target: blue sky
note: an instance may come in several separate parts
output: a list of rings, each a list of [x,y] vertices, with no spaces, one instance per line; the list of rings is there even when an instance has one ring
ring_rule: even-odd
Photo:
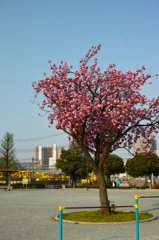
[[[4,1],[0,1],[0,94],[0,139],[3,139],[4,134],[8,131],[14,134],[14,140],[37,138],[37,141],[15,141],[15,145],[18,159],[31,159],[34,155],[34,146],[51,146],[54,142],[59,147],[68,147],[68,140],[65,134],[57,136],[61,132],[49,127],[47,117],[38,117],[39,110],[37,105],[44,97],[39,97],[33,105],[34,96],[31,82],[36,81],[43,78],[43,72],[50,74],[48,59],[58,64],[60,60],[66,61],[73,66],[73,70],[78,69],[80,58],[85,56],[88,49],[93,45],[101,44],[102,47],[97,56],[98,60],[98,66],[103,70],[111,63],[115,63],[117,70],[128,71],[133,71],[145,64],[146,69],[145,73],[150,73],[153,75],[159,72],[159,0],[142,0],[138,1],[118,0],[111,1],[105,0],[83,0],[79,1],[67,0],[61,0],[57,1],[51,0],[8,0]],[[143,93],[150,98],[159,96],[159,77],[155,77],[151,79],[153,84],[144,86]],[[120,149],[116,153],[126,160],[129,155]],[[38,139],[38,138],[52,135],[50,138]],[[157,136],[157,144],[159,150],[159,136]]]

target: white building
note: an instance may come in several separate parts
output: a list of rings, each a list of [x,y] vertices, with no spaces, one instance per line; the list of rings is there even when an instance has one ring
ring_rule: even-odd
[[[52,147],[47,147],[39,146],[35,147],[35,164],[38,165],[40,164],[41,167],[51,168],[56,165],[56,161],[59,157],[60,159],[61,150],[63,149],[57,149],[57,145],[56,144],[52,144]]]
[[[155,152],[158,157],[159,157],[159,150],[156,150]]]
[[[146,142],[148,141],[145,139],[138,139],[136,143],[133,144],[133,153],[134,155],[137,151],[137,149],[139,149],[138,153],[141,152],[149,152],[151,150],[155,151],[156,149],[156,140],[152,138],[152,143],[147,146],[149,147],[145,146],[148,144]]]

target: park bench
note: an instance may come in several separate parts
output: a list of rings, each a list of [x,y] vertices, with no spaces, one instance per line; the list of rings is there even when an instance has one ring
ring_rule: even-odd
[[[46,185],[46,188],[49,189],[59,189],[63,187],[60,185]]]
[[[7,190],[7,186],[0,186],[0,190],[1,189]]]
[[[49,189],[55,189],[55,185],[47,185],[46,188]]]
[[[128,183],[121,183],[120,182],[119,187],[130,187],[130,184]]]
[[[145,183],[137,183],[135,186],[137,189],[140,188],[145,189]]]
[[[0,185],[0,189],[8,190],[8,186],[3,186],[5,185],[1,186]],[[10,186],[10,190],[12,190],[12,186]]]

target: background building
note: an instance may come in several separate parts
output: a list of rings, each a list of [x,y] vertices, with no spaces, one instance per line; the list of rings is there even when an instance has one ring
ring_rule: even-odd
[[[63,149],[57,149],[57,145],[56,144],[52,144],[52,147],[47,147],[39,146],[35,147],[35,166],[47,168],[51,168],[56,165],[56,160],[60,157],[61,151]]]
[[[134,155],[137,151],[137,149],[139,149],[138,153],[141,152],[149,152],[150,150],[154,150],[155,152],[156,148],[156,140],[152,138],[152,143],[148,145],[150,146],[146,147],[146,141],[148,140],[144,139],[138,139],[136,143],[133,144],[133,153]]]
[[[159,150],[156,150],[155,152],[158,157],[159,157]]]

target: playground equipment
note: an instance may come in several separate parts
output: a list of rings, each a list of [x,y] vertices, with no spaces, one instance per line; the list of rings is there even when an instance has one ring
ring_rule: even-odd
[[[159,198],[159,196],[141,196],[135,195],[135,205],[119,206],[115,206],[115,208],[128,207],[133,207],[135,208],[136,222],[136,240],[139,240],[139,222],[138,209],[139,205],[138,203],[138,199],[143,198]],[[62,222],[62,211],[65,209],[83,209],[90,208],[88,209],[93,208],[113,208],[112,206],[106,207],[100,207],[102,206],[94,207],[67,207],[59,206],[59,240],[63,240]]]
[[[88,178],[88,183],[92,182],[91,183],[98,181],[97,180],[97,179],[96,175],[95,175],[91,173],[89,173]],[[87,183],[87,178],[83,179],[81,179],[81,183],[83,184]]]
[[[38,179],[38,181],[51,182],[51,181],[56,182],[65,182],[63,181],[68,182],[69,180],[69,176],[63,175],[54,175],[53,173],[43,172],[39,173],[41,172],[36,172],[33,174],[32,175],[32,171],[19,170],[20,171],[16,170],[18,172],[12,172],[11,175],[12,181],[19,179],[20,182],[21,180],[26,178],[29,179],[33,178],[35,179],[33,180]],[[0,172],[0,180],[2,180],[2,181],[6,179],[6,176],[4,172]]]
[[[4,176],[3,172],[0,172],[0,179],[4,177]]]

